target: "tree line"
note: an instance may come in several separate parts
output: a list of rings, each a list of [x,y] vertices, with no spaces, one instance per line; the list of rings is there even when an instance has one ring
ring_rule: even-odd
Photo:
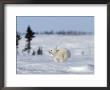
[[[44,35],[42,34],[50,35],[54,35],[52,34],[59,35],[90,35],[95,34],[93,32],[89,32],[79,31],[74,31],[70,30],[66,31],[64,30],[56,31],[52,30],[48,31],[45,30],[44,32],[37,32],[36,30],[35,34],[37,35],[38,34]],[[27,33],[23,33],[21,34],[25,34]]]
[[[78,31],[74,31],[70,30],[66,31],[63,30],[57,31],[50,30],[50,31],[39,32],[35,32],[35,34],[43,34],[50,35],[54,34],[59,35],[90,35],[94,33],[92,32],[88,32]]]

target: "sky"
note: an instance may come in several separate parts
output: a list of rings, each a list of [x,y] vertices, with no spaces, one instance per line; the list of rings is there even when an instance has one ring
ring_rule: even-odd
[[[34,32],[39,32],[50,31],[52,30],[56,32],[57,31],[62,31],[62,30],[66,31],[70,30],[75,31],[90,32],[94,32],[94,17],[92,16],[17,16],[16,18],[16,22],[17,28],[16,26],[17,32],[25,33],[27,29],[27,28],[29,25]]]

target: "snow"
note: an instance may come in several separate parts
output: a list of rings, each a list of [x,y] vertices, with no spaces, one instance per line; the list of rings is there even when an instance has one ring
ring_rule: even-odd
[[[26,42],[26,40],[23,35],[22,38],[19,43],[19,45],[17,57],[17,74],[94,74],[94,36],[92,35],[76,35],[78,36],[70,35],[36,35],[35,39],[34,37],[31,43],[32,47],[31,52],[29,55],[27,52],[22,52],[22,49],[24,49]],[[66,48],[71,51],[71,56],[68,60],[67,62],[60,63],[54,62],[54,61],[51,55],[49,55],[48,50],[52,48],[57,48],[55,47],[62,48]],[[37,53],[34,57],[32,54],[32,50],[37,51],[39,46],[42,47],[43,53],[43,55],[37,55]]]

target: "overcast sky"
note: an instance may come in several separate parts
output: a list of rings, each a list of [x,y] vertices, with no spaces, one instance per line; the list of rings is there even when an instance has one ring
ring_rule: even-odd
[[[37,32],[50,31],[50,30],[57,31],[63,30],[65,31],[69,30],[76,31],[91,32],[94,32],[94,17],[92,16],[33,16],[35,17],[31,16],[17,16],[16,21],[17,19],[16,23],[17,21],[17,31],[20,32],[26,32],[28,26],[30,25],[31,29],[36,32],[37,30]]]

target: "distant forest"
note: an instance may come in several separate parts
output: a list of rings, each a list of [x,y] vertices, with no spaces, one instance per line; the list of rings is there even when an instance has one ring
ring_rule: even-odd
[[[49,31],[39,32],[35,32],[35,34],[43,34],[50,35],[54,34],[59,35],[91,35],[95,33],[92,32],[87,32],[75,31],[69,30],[71,31],[67,31],[61,30],[63,31],[58,31],[54,32],[53,30]],[[26,33],[22,33],[20,34],[24,34]]]

